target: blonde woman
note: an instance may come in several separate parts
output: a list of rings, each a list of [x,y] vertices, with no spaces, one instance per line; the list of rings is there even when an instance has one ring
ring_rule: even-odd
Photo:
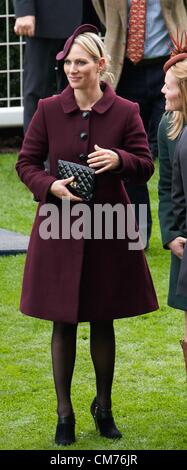
[[[122,437],[112,416],[111,397],[115,358],[115,340],[113,322],[115,318],[138,315],[158,309],[156,296],[143,250],[129,250],[129,238],[124,226],[124,238],[120,239],[115,235],[109,239],[105,239],[104,231],[101,239],[85,238],[84,233],[77,240],[70,231],[70,236],[42,239],[40,232],[41,218],[38,211],[48,202],[59,209],[60,227],[65,223],[62,213],[62,199],[70,201],[72,210],[76,208],[77,202],[84,202],[67,188],[67,184],[72,182],[72,177],[62,180],[57,177],[58,158],[87,166],[95,170],[96,180],[96,188],[94,201],[84,206],[91,212],[93,220],[95,204],[107,204],[112,207],[119,203],[125,210],[129,201],[122,182],[124,176],[138,185],[150,179],[154,169],[143,125],[139,113],[138,105],[118,97],[110,85],[101,78],[109,78],[107,53],[95,27],[91,25],[81,25],[67,41],[62,52],[57,55],[57,60],[64,60],[64,70],[70,85],[59,95],[41,100],[25,137],[17,165],[18,174],[40,202],[33,228],[25,269],[21,302],[21,310],[24,314],[53,321],[52,348],[53,371],[57,397],[57,408],[58,418],[55,439],[56,444],[66,445],[75,442],[75,418],[71,395],[71,384],[75,361],[77,324],[81,322],[90,322],[90,349],[96,377],[96,396],[91,403],[91,412],[97,428],[102,436],[112,439]],[[50,175],[44,171],[44,161],[49,153],[50,161]]]
[[[187,374],[187,289],[179,290],[178,281],[181,265],[181,261],[183,257],[187,234],[185,221],[186,203],[184,195],[181,200],[176,200],[177,193],[176,189],[172,186],[172,179],[176,177],[176,163],[174,163],[174,157],[176,146],[180,149],[181,136],[184,127],[187,123],[187,51],[180,44],[175,43],[174,53],[164,66],[165,74],[165,83],[162,89],[166,99],[165,108],[166,112],[161,120],[158,132],[159,156],[159,169],[160,173],[159,186],[159,215],[163,246],[167,249],[171,249],[171,255],[170,278],[168,298],[168,305],[176,309],[184,310],[185,321],[184,332],[184,336],[181,342],[184,357],[186,372]],[[175,200],[175,207],[174,202],[173,197]]]

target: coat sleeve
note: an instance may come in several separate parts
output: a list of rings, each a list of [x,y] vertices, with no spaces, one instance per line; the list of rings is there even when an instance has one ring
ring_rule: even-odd
[[[186,219],[187,197],[187,160],[186,156],[187,136],[187,127],[178,142],[176,147],[173,164],[172,185],[172,197],[173,209],[179,229],[186,235],[187,233]]]
[[[17,172],[20,178],[33,194],[36,200],[43,203],[47,201],[48,192],[51,185],[57,179],[53,176],[50,176],[45,170],[44,163],[48,155],[48,137],[45,122],[42,100],[40,100],[38,104],[38,108],[32,119],[23,142],[16,166]]]
[[[14,11],[15,13],[16,18],[20,17],[29,16],[35,16],[36,14],[35,4],[35,0],[13,0]]]
[[[159,218],[162,240],[164,248],[168,248],[168,243],[173,240],[177,237],[182,235],[182,234],[178,227],[173,211],[172,201],[171,197],[172,189],[172,165],[170,160],[168,142],[167,132],[168,126],[168,119],[167,115],[164,115],[160,123],[158,130],[158,137],[159,159],[159,182],[158,186],[159,202]]]
[[[122,148],[114,148],[112,149],[119,155],[120,159],[120,165],[119,170],[115,170],[114,173],[118,174],[128,182],[135,184],[143,184],[147,182],[153,174],[154,170],[154,164],[150,152],[147,139],[142,120],[139,113],[139,105],[136,103],[131,103],[130,111],[129,109],[128,114],[128,119],[127,119],[124,131],[124,136],[122,144]]]

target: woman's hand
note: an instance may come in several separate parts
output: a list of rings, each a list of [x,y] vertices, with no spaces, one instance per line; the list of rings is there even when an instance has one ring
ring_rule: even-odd
[[[111,150],[102,148],[97,145],[94,146],[94,147],[96,151],[88,155],[88,159],[87,161],[88,165],[94,169],[96,169],[95,173],[98,174],[102,173],[107,171],[116,169],[120,164],[120,159],[117,153]]]
[[[50,192],[55,196],[61,199],[66,199],[77,202],[81,202],[83,201],[82,198],[80,198],[72,194],[65,186],[73,182],[74,178],[74,176],[71,177],[66,179],[58,180],[57,180],[53,183],[52,184],[50,188]]]
[[[187,240],[186,238],[180,236],[173,240],[169,243],[168,244],[169,249],[171,250],[174,255],[175,255],[180,259],[182,259],[185,245]]]

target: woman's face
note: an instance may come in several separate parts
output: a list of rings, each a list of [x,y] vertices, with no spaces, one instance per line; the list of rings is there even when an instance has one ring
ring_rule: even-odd
[[[164,93],[166,102],[165,105],[165,110],[168,111],[181,111],[182,109],[182,97],[178,82],[176,78],[170,69],[166,72],[165,79],[165,83],[161,91]]]
[[[82,46],[74,43],[68,55],[64,61],[64,71],[66,75],[70,85],[74,89],[83,89],[81,90],[91,89],[99,83],[99,70],[100,66],[99,61],[94,61],[93,57],[87,52],[86,52]]]

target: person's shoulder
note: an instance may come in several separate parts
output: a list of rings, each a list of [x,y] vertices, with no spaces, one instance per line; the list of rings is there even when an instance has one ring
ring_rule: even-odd
[[[181,165],[184,166],[184,165],[186,166],[187,159],[186,158],[187,138],[187,125],[185,125],[182,130],[177,139],[175,151],[174,160],[175,162],[180,161]]]
[[[53,95],[49,97],[43,98],[40,99],[38,103],[38,109],[42,109],[47,110],[52,108],[58,106],[59,100],[60,99],[59,96],[60,96],[58,93],[57,95]]]
[[[162,116],[158,126],[158,136],[159,138],[166,137],[170,126],[171,118],[171,113],[169,112],[165,112]],[[167,138],[168,140],[168,137]]]
[[[178,148],[185,151],[185,155],[186,153],[187,141],[187,125],[185,125],[179,135],[177,141],[177,148]]]
[[[160,128],[168,128],[169,124],[170,126],[171,118],[171,112],[164,112],[164,113],[161,118],[159,125]]]
[[[140,111],[139,105],[137,102],[133,102],[129,100],[118,95],[116,95],[116,106],[118,107],[119,111],[123,111],[126,115],[127,113],[130,115],[135,113],[139,113]]]
[[[50,103],[54,103],[59,101],[59,94],[55,94],[57,95],[53,95],[49,97],[43,98],[40,99],[39,102],[45,105],[49,103],[50,105]]]
[[[187,138],[187,124],[185,125],[184,126],[180,134],[179,139],[182,139],[183,140]]]
[[[120,96],[116,94],[116,101],[118,105],[119,103],[119,106],[130,109],[132,109],[132,110],[137,108],[138,110],[139,108],[139,106],[137,102],[134,102]]]

